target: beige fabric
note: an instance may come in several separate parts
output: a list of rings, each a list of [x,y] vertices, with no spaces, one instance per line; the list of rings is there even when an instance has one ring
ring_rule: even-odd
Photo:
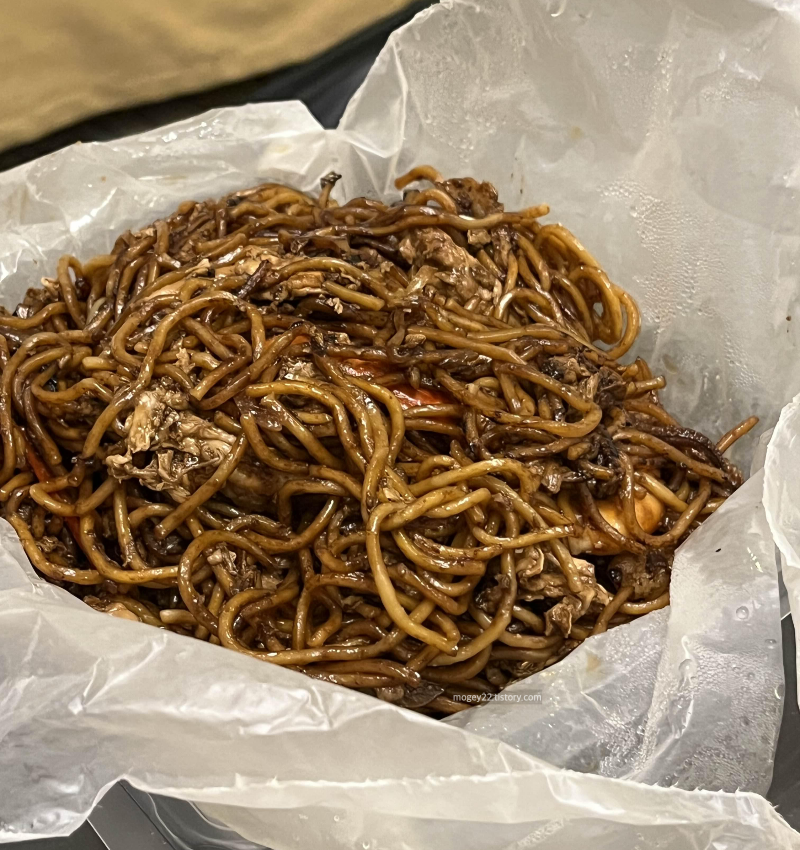
[[[309,58],[406,5],[410,0],[0,0],[0,149],[28,141],[93,114],[217,86]]]

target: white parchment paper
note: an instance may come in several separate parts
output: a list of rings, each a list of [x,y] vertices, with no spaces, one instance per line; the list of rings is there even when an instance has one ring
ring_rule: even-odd
[[[756,792],[766,792],[780,717],[783,683],[774,549],[762,501],[763,474],[756,475],[683,546],[675,562],[671,608],[589,640],[565,661],[513,688],[542,702],[490,703],[443,724],[220,648],[99,614],[34,576],[8,525],[0,534],[0,840],[68,833],[87,815],[98,796],[121,776],[143,789],[192,800],[251,839],[281,848],[455,848],[569,847],[592,838],[599,847],[800,847],[800,839]],[[769,427],[800,382],[793,365],[798,322],[789,322],[797,292],[800,66],[797,8],[752,0],[621,0],[612,4],[536,0],[452,1],[425,12],[391,39],[336,131],[323,131],[298,102],[226,109],[122,141],[74,147],[0,175],[0,297],[10,305],[67,251],[83,257],[108,249],[120,229],[149,222],[189,197],[209,197],[266,179],[282,179],[309,190],[331,167],[345,174],[341,194],[390,194],[393,177],[414,163],[431,162],[446,173],[491,179],[509,207],[545,201],[640,302],[645,330],[638,350],[668,376],[667,404],[681,419],[714,435],[755,411]],[[756,441],[736,450],[746,463]]]

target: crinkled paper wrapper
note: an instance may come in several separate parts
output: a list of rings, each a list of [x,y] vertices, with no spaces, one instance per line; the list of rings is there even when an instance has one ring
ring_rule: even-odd
[[[443,723],[199,641],[98,614],[33,574],[9,526],[0,528],[0,840],[68,833],[85,818],[103,791],[123,776],[140,789],[197,801],[206,812],[271,848],[403,848],[469,850],[521,847],[570,848],[591,839],[601,848],[800,847],[800,839],[761,796],[769,786],[783,691],[776,565],[759,472],[682,546],[675,561],[671,607],[589,640],[563,662],[512,687],[508,693],[542,698],[484,705]],[[344,174],[339,196],[393,194],[392,178],[414,164],[428,161],[450,175],[470,174],[493,182],[510,208],[545,201],[642,305],[644,329],[638,350],[668,377],[667,403],[682,421],[716,435],[753,412],[769,427],[800,383],[795,361],[797,278],[800,99],[800,25],[796,11],[765,0],[626,0],[602,5],[587,0],[443,2],[393,36],[336,131],[323,131],[299,102],[226,109],[120,142],[75,146],[0,176],[0,273],[3,301],[10,306],[68,251],[83,257],[109,249],[116,233],[165,214],[186,198],[216,196],[269,178],[311,189],[331,167]],[[793,527],[800,528],[800,491],[791,498]],[[796,474],[784,487],[800,488]]]

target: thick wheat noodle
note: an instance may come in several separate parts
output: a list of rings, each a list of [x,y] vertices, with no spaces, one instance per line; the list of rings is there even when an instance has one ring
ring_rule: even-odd
[[[60,259],[57,269],[57,278],[61,292],[62,299],[66,306],[69,314],[78,327],[83,327],[85,320],[84,309],[78,298],[74,283],[69,274],[70,268],[74,270],[77,279],[81,278],[83,271],[81,265],[75,257],[65,256]]]
[[[386,463],[390,465],[394,463],[401,449],[406,425],[402,407],[394,393],[376,384],[349,376],[346,380],[365,392],[374,396],[386,406],[390,416],[391,432]],[[374,425],[380,423],[380,417],[370,416]]]
[[[596,502],[589,489],[585,484],[580,484],[578,490],[583,511],[600,532],[617,544],[622,550],[637,553],[643,553],[647,550],[644,545],[632,537],[621,532],[613,525],[607,521],[598,508]]]
[[[505,412],[498,413],[493,410],[486,410],[482,411],[486,416],[500,423],[512,425],[522,428],[529,428],[533,427],[543,432],[559,436],[563,438],[578,437],[585,437],[597,428],[603,417],[602,409],[598,406],[591,406],[580,420],[573,422],[558,420],[554,421],[552,416],[535,416]]]
[[[395,188],[402,189],[413,182],[421,180],[427,180],[435,184],[440,183],[444,180],[442,174],[433,167],[428,165],[420,165],[413,168],[405,174],[399,177],[395,181]]]
[[[47,305],[33,315],[26,318],[22,318],[6,315],[0,316],[0,326],[14,330],[28,330],[39,327],[52,318],[69,312],[67,305],[63,302],[55,302]]]
[[[611,620],[630,596],[633,591],[632,586],[624,586],[619,590],[605,607],[599,616],[592,630],[592,634],[599,634],[606,631]]]
[[[335,385],[332,392],[328,393],[320,387],[326,402],[329,396],[333,416],[342,445],[350,458],[359,470],[363,471],[366,466],[366,457],[373,451],[375,446],[372,423],[362,398],[363,393],[359,393],[355,387],[347,382],[340,370],[336,368],[328,358],[315,356],[315,361]],[[357,443],[348,421],[346,411],[350,412],[355,419],[359,439]],[[340,416],[341,411],[345,411],[345,416]]]
[[[72,385],[69,389],[62,391],[51,391],[43,390],[36,382],[32,382],[31,387],[33,395],[38,401],[48,404],[59,404],[77,400],[87,393],[93,393],[108,404],[113,398],[113,392],[94,377],[83,379]]]
[[[720,453],[724,453],[729,448],[739,439],[748,433],[758,422],[758,417],[752,416],[740,423],[725,434],[717,443],[717,448]]]
[[[687,510],[687,503],[681,499],[661,481],[645,471],[636,471],[635,476],[636,482],[641,484],[661,501],[664,505],[680,512]]]
[[[497,361],[521,364],[525,362],[513,352],[488,343],[477,341],[471,337],[424,327],[413,325],[407,329],[408,333],[418,333],[435,342],[444,344],[454,348],[461,348],[470,350],[491,358]]]
[[[588,328],[593,327],[593,320],[591,314],[591,310],[579,288],[573,281],[556,272],[552,278],[555,284],[564,291],[572,302],[577,312],[577,317],[581,323],[574,329],[579,332],[581,328]],[[584,340],[588,343],[589,339]]]
[[[268,557],[258,545],[242,535],[220,529],[204,532],[190,543],[182,557],[179,567],[175,570],[182,599],[187,608],[195,617],[197,622],[213,633],[217,633],[218,622],[216,617],[210,613],[197,593],[192,582],[192,572],[197,558],[208,548],[222,543],[240,548],[260,559],[268,561]]]
[[[517,584],[515,565],[516,561],[514,550],[503,550],[501,557],[501,574],[505,582],[504,592],[501,600],[496,607],[494,616],[482,633],[457,650],[453,656],[440,656],[432,662],[432,665],[448,665],[458,663],[472,657],[499,639],[506,629],[512,618],[514,601],[516,596]],[[508,536],[515,537],[519,532],[519,520],[516,514],[505,509],[504,516]]]
[[[302,479],[289,481],[278,491],[276,503],[278,519],[285,527],[290,527],[292,522],[291,497],[300,494],[323,494],[343,497],[348,495],[348,488],[342,486],[334,481],[328,480],[318,480]]]
[[[197,622],[191,613],[183,609],[162,609],[159,613],[161,622],[167,625],[197,626]]]
[[[645,532],[642,528],[636,516],[634,490],[634,477],[632,463],[628,458],[622,455],[620,459],[624,469],[623,484],[620,491],[625,522],[635,538],[649,547],[660,548],[667,546],[674,546],[687,530],[706,504],[711,494],[711,482],[707,479],[703,479],[698,489],[695,497],[685,508],[669,530],[660,535],[652,535]]]
[[[374,448],[368,459],[364,470],[361,501],[363,518],[366,523],[368,511],[377,503],[377,493],[382,479],[385,474],[390,452],[387,433],[378,415],[374,404],[369,400],[364,400],[368,419],[371,423],[374,442]]]
[[[136,509],[143,512],[136,517],[137,525],[133,525],[131,516],[128,511],[126,487],[124,482],[114,489],[114,517],[124,566],[139,570],[148,570],[148,565],[138,553],[133,536],[134,529],[138,527],[139,521],[143,521],[146,515],[153,516],[159,513],[152,508],[161,508],[161,505]]]
[[[308,468],[308,474],[313,478],[323,478],[340,486],[346,493],[356,499],[360,499],[362,492],[362,486],[355,477],[340,470],[337,470],[317,465],[310,465]]]
[[[303,583],[303,587],[296,604],[294,621],[292,629],[292,649],[298,650],[305,648],[308,631],[308,621],[311,602],[317,587],[312,586],[313,570],[309,562],[307,549],[303,549],[298,552],[298,557]]]
[[[547,525],[544,519],[531,505],[526,502],[508,485],[491,476],[487,476],[476,479],[475,484],[487,487],[491,492],[499,494],[509,500],[514,508],[532,527],[543,528]],[[557,539],[549,541],[550,548],[557,559],[566,578],[570,589],[574,592],[579,592],[582,587],[583,583],[568,549]],[[558,518],[559,525],[564,518]]]
[[[416,545],[405,531],[398,529],[391,532],[398,548],[405,557],[414,564],[430,572],[452,575],[484,575],[487,568],[485,560],[473,559],[465,557],[454,559],[431,553],[426,552]]]
[[[19,348],[4,365],[0,385],[0,427],[3,443],[3,466],[0,475],[0,483],[4,484],[15,474],[16,452],[14,441],[15,426],[12,413],[12,386],[16,371],[26,360],[30,351],[37,346],[51,344],[59,346],[66,342],[73,341],[87,342],[90,338],[82,331],[68,331],[57,334],[46,332],[33,335],[20,344]]]
[[[388,653],[405,639],[407,633],[397,628],[374,644],[366,646],[338,646],[316,647],[303,650],[287,650],[280,652],[261,652],[248,649],[237,642],[236,649],[283,666],[310,664],[320,661],[345,660],[360,660],[379,656]],[[409,619],[413,622],[422,622],[435,609],[435,603],[425,599],[410,612]],[[229,636],[227,621],[225,621],[226,639],[233,641]]]
[[[459,597],[473,590],[480,580],[480,576],[469,576],[455,580],[449,580],[430,572],[423,570],[418,570],[419,577],[429,585],[446,595],[452,597]]]
[[[79,544],[87,556],[92,565],[102,577],[114,582],[126,584],[141,584],[149,582],[174,579],[178,573],[177,567],[159,567],[133,571],[120,568],[108,557],[99,544],[95,530],[95,516],[89,512],[80,518],[78,537]]]
[[[189,498],[184,501],[170,514],[163,519],[155,529],[156,537],[163,539],[182,523],[194,510],[205,502],[222,487],[243,456],[247,446],[246,436],[241,435],[211,477],[198,488]]]
[[[603,313],[601,317],[594,314],[593,318],[595,329],[592,338],[600,338],[603,342],[611,343],[622,338],[622,312],[620,302],[613,285],[603,271],[593,266],[580,265],[570,273],[569,278],[574,283],[586,278],[594,283],[603,304]]]
[[[626,397],[628,398],[641,396],[650,392],[659,390],[664,388],[666,384],[665,378],[662,376],[655,377],[639,381],[635,381],[627,385],[626,390]]]
[[[138,233],[121,235],[109,253],[91,260],[63,257],[44,289],[30,291],[18,315],[0,315],[0,422],[3,450],[0,501],[36,571],[97,607],[213,643],[344,686],[360,688],[435,715],[457,711],[560,659],[585,638],[670,603],[668,587],[636,583],[613,565],[617,553],[632,553],[648,575],[654,550],[666,557],[736,488],[742,476],[721,454],[756,424],[751,416],[714,443],[684,428],[662,407],[657,394],[666,382],[642,361],[619,363],[638,337],[642,320],[635,303],[564,226],[539,223],[547,205],[506,212],[490,186],[468,179],[449,181],[428,165],[399,178],[398,188],[427,179],[397,204],[358,198],[339,206],[330,195],[339,175],[327,175],[315,195],[271,182],[217,201],[189,202]]]
[[[357,282],[378,293],[381,297],[375,298],[371,295],[368,309],[381,309],[389,299],[388,292],[383,284],[365,271],[337,258],[312,258],[295,261],[284,265],[272,278],[276,284],[302,272],[313,271],[327,271],[341,274]],[[368,306],[362,303],[358,306]]]
[[[512,474],[518,479],[523,494],[526,490],[530,495],[533,489],[531,472],[519,462],[509,459],[495,458],[474,463],[468,466],[440,473],[424,481],[418,482],[409,487],[413,495],[420,496],[430,491],[479,477],[489,473],[507,472]]]
[[[419,547],[424,546],[444,559],[448,558],[459,561],[468,560],[487,561],[500,555],[504,548],[499,545],[491,545],[478,547],[458,546],[448,546],[413,533],[407,537]]]
[[[249,362],[249,358],[244,356],[233,357],[215,368],[211,371],[189,391],[190,396],[199,401],[207,394],[210,389],[230,374],[238,371]]]
[[[522,233],[518,233],[517,242],[528,261],[533,267],[537,274],[539,284],[544,291],[547,292],[551,289],[551,277],[550,272],[542,256],[530,241]]]
[[[389,688],[397,684],[396,678],[387,676],[353,673],[335,673],[318,671],[313,667],[303,670],[309,677],[345,687],[357,689],[378,688]]]
[[[24,488],[36,479],[31,472],[21,472],[8,481],[0,490],[0,503],[8,501],[13,492],[19,488]]]
[[[315,666],[313,670],[328,673],[364,673],[376,675],[381,675],[417,686],[420,684],[420,677],[416,672],[392,660],[364,659],[356,661],[348,661],[330,662]]]
[[[152,378],[156,359],[161,354],[169,331],[186,316],[207,306],[221,303],[230,303],[235,300],[226,293],[217,293],[207,296],[201,296],[171,312],[160,322],[155,331],[144,359],[138,366],[138,374],[136,379],[127,390],[122,390],[115,395],[114,401],[107,406],[90,430],[81,457],[90,458],[96,451],[105,432],[118,414],[134,404],[137,395],[149,385]]]
[[[555,526],[539,531],[527,533],[514,538],[504,538],[489,534],[479,527],[472,527],[472,533],[475,538],[488,546],[494,545],[499,546],[502,550],[509,549],[519,549],[556,538],[571,536],[574,531],[574,526],[570,525]]]
[[[544,619],[530,610],[519,605],[515,605],[513,611],[513,616],[531,628],[535,634],[540,634],[544,632],[545,628],[545,623]]]
[[[605,353],[606,357],[616,359],[627,353],[634,343],[640,331],[641,325],[641,319],[639,311],[632,297],[617,285],[612,284],[612,290],[614,294],[625,309],[626,321],[625,330],[620,340]]]
[[[11,493],[6,505],[5,517],[10,523],[19,537],[23,547],[34,567],[47,577],[60,582],[71,582],[81,585],[97,585],[103,580],[101,575],[96,569],[76,569],[56,564],[46,557],[42,552],[32,534],[28,524],[18,511],[19,504],[25,498],[27,488],[21,487]]]
[[[412,621],[400,603],[386,568],[379,540],[382,520],[395,510],[395,506],[391,504],[377,506],[370,515],[366,527],[366,548],[374,580],[383,605],[396,625],[408,634],[447,653],[455,652],[455,647],[444,636]]]
[[[71,503],[54,498],[49,494],[74,485],[70,481],[69,476],[61,479],[54,479],[45,483],[38,483],[31,486],[30,495],[33,500],[48,509],[51,513],[62,516],[82,516],[99,507],[117,489],[117,482],[112,478],[108,478],[95,490],[90,491],[86,498],[79,498],[77,502]]]
[[[553,647],[562,641],[562,637],[558,635],[547,636],[537,635],[521,635],[505,631],[498,637],[499,641],[506,645],[530,649],[541,649]],[[479,609],[471,602],[469,607],[471,615],[476,622],[485,629],[490,627],[492,621],[489,615]]]
[[[285,472],[300,474],[309,474],[309,463],[283,459],[280,453],[266,445],[260,432],[255,417],[250,413],[243,413],[240,420],[240,424],[242,431],[245,435],[251,448],[258,459],[267,466]]]
[[[727,474],[722,470],[691,458],[679,449],[652,435],[632,429],[621,429],[614,434],[614,440],[625,440],[648,448],[659,454],[666,456],[675,463],[686,468],[702,477],[711,479],[719,483],[727,482]]]
[[[320,594],[319,599],[329,610],[329,618],[319,626],[307,639],[306,644],[310,647],[321,646],[325,644],[329,638],[339,630],[343,621],[343,611],[340,605],[331,599],[325,594]]]
[[[321,538],[318,538],[314,543],[313,549],[315,554],[321,565],[323,571],[328,572],[348,573],[352,570],[348,563],[335,555],[326,547],[322,543]]]
[[[624,409],[644,414],[667,426],[673,426],[678,424],[676,420],[667,413],[660,405],[645,399],[638,398],[624,401]]]
[[[32,356],[19,366],[14,378],[13,389],[14,406],[21,412],[24,405],[24,395],[23,386],[28,375],[44,366],[69,354],[73,351],[70,346],[58,346]]]
[[[467,610],[468,604],[467,600],[456,601],[429,584],[413,571],[404,565],[388,566],[388,574],[394,580],[426,598],[433,600],[440,609],[447,614],[456,616],[462,614]]]
[[[432,200],[439,204],[442,208],[451,213],[456,214],[458,210],[454,200],[446,193],[440,189],[430,188],[423,191],[416,192],[410,200],[410,202],[416,205],[422,205]]]
[[[440,506],[432,508],[427,512],[427,516],[431,518],[441,518],[453,516],[469,510],[469,509],[481,504],[485,503],[491,499],[491,494],[487,488],[481,488],[446,502]]]
[[[301,381],[275,381],[265,384],[256,384],[247,389],[248,396],[259,398],[284,393],[292,395],[306,396],[330,407],[339,435],[345,446],[354,449],[355,443],[348,421],[345,407],[333,393],[316,385]],[[338,469],[341,465],[337,458],[327,465]],[[330,453],[326,451],[323,457],[327,457]],[[305,433],[305,429],[299,433]]]
[[[669,591],[666,591],[655,599],[650,601],[636,602],[625,602],[618,608],[619,613],[634,616],[639,616],[666,607],[669,603]]]

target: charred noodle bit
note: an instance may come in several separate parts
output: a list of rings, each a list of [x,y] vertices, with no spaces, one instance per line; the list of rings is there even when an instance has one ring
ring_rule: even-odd
[[[428,165],[397,179],[406,197],[392,205],[360,197],[339,206],[330,196],[338,174],[324,177],[317,198],[272,182],[215,201],[189,202],[149,227],[119,236],[110,253],[83,263],[68,255],[10,316],[0,309],[0,428],[3,444],[0,502],[36,570],[98,610],[205,640],[436,716],[458,711],[561,659],[587,637],[667,605],[673,551],[743,480],[722,453],[757,423],[748,418],[715,442],[677,422],[658,401],[663,382],[641,359],[621,364],[641,329],[637,306],[564,226],[539,223],[546,205],[508,213],[491,185],[468,178],[447,180]]]

